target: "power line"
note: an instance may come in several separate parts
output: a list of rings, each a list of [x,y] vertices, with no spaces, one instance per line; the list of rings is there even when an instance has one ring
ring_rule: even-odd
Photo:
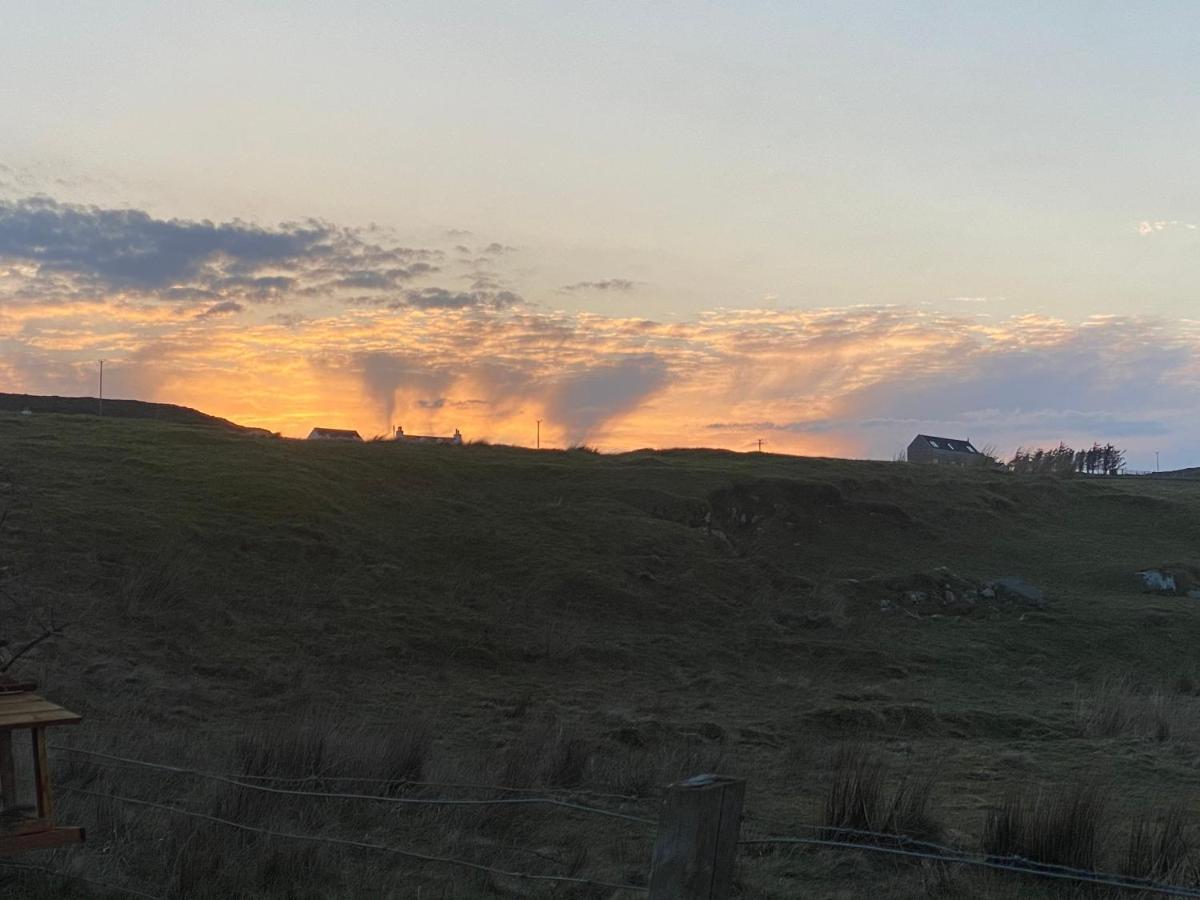
[[[149,762],[87,750],[55,746],[55,750],[103,758],[140,767],[204,778],[249,790],[271,794],[312,798],[369,801],[402,805],[457,806],[541,805],[561,808],[653,826],[657,824],[654,820],[550,797],[492,798],[427,798],[393,797],[368,794],[297,790],[252,784],[216,773]]]
[[[1133,877],[1040,863],[1017,857],[981,857],[958,851],[939,853],[870,844],[819,838],[786,837],[740,839],[739,845],[806,845],[857,850],[975,866],[1041,877],[1090,883],[1130,890],[1146,891],[1171,896],[1200,898],[1200,890]]]
[[[148,900],[165,900],[161,896],[75,874],[65,872],[34,864],[18,863],[5,860],[0,862],[0,867],[16,870],[36,871],[49,875],[66,879],[80,881],[106,890],[119,892],[132,896],[144,898]]]
[[[647,894],[646,887],[569,876],[516,872],[456,858],[431,855],[380,844],[306,834],[276,831],[156,802],[75,788],[66,787],[61,789],[77,794],[151,808],[267,836],[379,851],[424,862],[456,866],[521,880],[557,882],[599,887]]]

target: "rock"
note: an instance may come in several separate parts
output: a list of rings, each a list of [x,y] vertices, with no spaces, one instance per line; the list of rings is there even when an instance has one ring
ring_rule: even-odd
[[[1200,590],[1193,589],[1188,591],[1186,596],[1190,599],[1200,600]]]
[[[958,604],[958,596],[951,590],[945,589],[943,599],[944,605],[951,606]]]
[[[994,589],[990,587],[984,587],[980,592],[980,597],[985,600],[994,600],[996,597],[996,593]]]
[[[1047,603],[1044,591],[1019,576],[1006,576],[997,579],[988,586],[992,589],[998,599],[1034,607],[1040,609],[1045,607]]]
[[[1148,569],[1137,573],[1145,590],[1162,593],[1177,593],[1177,584],[1174,576],[1155,569]]]
[[[892,612],[895,608],[895,602],[890,598],[885,598],[880,601],[880,608],[881,612]]]
[[[913,590],[904,592],[902,600],[909,605],[917,605],[927,602],[929,598],[925,591]]]

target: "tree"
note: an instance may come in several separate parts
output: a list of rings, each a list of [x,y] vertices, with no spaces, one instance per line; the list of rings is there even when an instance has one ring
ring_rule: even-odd
[[[0,675],[4,675],[18,663],[46,642],[61,636],[70,623],[59,621],[52,606],[39,605],[29,589],[18,582],[13,574],[6,572],[0,583]],[[9,512],[5,510],[0,515],[0,531],[7,520]]]
[[[1119,475],[1125,469],[1125,453],[1110,442],[1102,446],[1095,441],[1090,449],[1077,451],[1062,442],[1050,449],[1037,448],[1032,450],[1019,447],[1007,467],[1016,474],[1051,474],[1065,477],[1080,473],[1110,475]]]

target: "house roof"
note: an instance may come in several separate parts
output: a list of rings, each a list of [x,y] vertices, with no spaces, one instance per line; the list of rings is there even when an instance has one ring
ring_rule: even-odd
[[[968,440],[918,434],[915,440],[924,442],[936,450],[946,451],[970,454],[978,454],[979,452]]]
[[[78,723],[82,717],[55,704],[32,692],[30,684],[7,685],[0,683],[0,732],[19,728],[40,727]]]
[[[359,433],[355,430],[316,427],[311,430],[310,434],[317,434],[334,437],[357,439],[361,439]]]

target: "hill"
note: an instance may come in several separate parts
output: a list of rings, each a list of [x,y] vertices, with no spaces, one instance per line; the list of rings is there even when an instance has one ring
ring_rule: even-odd
[[[178,405],[131,400],[106,398],[103,402],[103,415],[107,417],[149,419],[180,424],[203,425],[233,431],[245,431],[244,427],[219,417],[212,416],[191,408]],[[69,397],[0,393],[0,412],[21,413],[24,409],[37,414],[74,414],[97,415],[100,409],[100,401],[94,397]]]
[[[617,456],[482,446],[444,447],[247,440],[229,430],[134,419],[0,415],[0,558],[6,595],[23,601],[1,620],[30,626],[15,610],[43,604],[74,624],[12,670],[39,677],[48,696],[86,717],[76,733],[57,739],[122,757],[256,777],[263,784],[399,796],[523,797],[479,785],[551,792],[640,817],[656,816],[655,792],[678,776],[721,768],[748,778],[744,835],[811,835],[852,758],[864,759],[885,788],[932,784],[905,829],[978,848],[989,812],[1036,786],[1097,785],[1097,865],[1121,867],[1132,821],[1178,799],[1187,818],[1200,812],[1193,789],[1200,758],[1200,603],[1142,592],[1134,573],[1150,565],[1200,566],[1200,484],[1156,479],[1060,479],[910,465],[706,451],[644,451]],[[93,794],[142,799],[273,830],[362,840],[517,870],[644,884],[653,829],[562,809],[521,807],[415,808],[270,794],[58,751],[55,770],[68,788],[93,792],[61,795],[61,817],[88,826],[89,844],[40,858],[126,886],[168,896],[550,896],[552,885],[251,833]],[[740,856],[738,896],[1057,896],[1054,883],[777,846]],[[1046,601],[1004,590],[1010,576],[1038,586]],[[624,896],[580,886],[567,896]]]
[[[1200,479],[1200,467],[1190,467],[1181,469],[1166,471],[1159,473],[1154,473],[1154,477]]]

